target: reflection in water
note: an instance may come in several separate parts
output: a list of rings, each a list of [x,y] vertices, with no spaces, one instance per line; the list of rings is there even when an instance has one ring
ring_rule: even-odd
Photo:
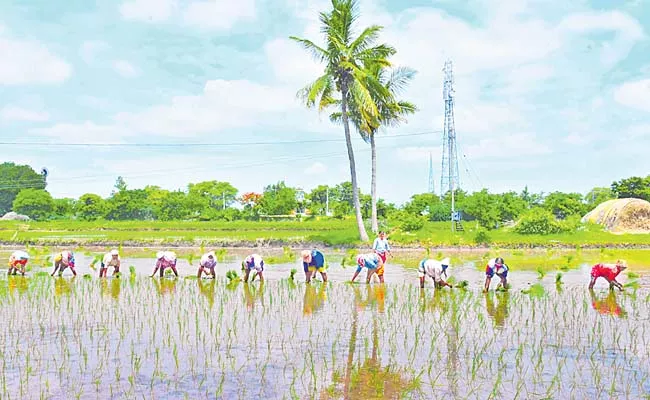
[[[55,296],[70,295],[72,292],[72,286],[75,281],[76,277],[69,278],[64,278],[59,276],[55,278]]]
[[[154,278],[153,281],[157,291],[159,295],[174,294],[176,289],[177,279],[158,278]]]
[[[198,287],[199,291],[207,300],[210,309],[214,306],[215,293],[215,279],[209,279],[207,284],[203,282],[203,279],[197,279]]]
[[[599,313],[605,315],[613,315],[622,318],[626,318],[627,314],[623,308],[618,304],[616,297],[616,293],[612,290],[608,291],[608,295],[604,297],[598,298],[593,290],[589,290],[593,309]]]
[[[508,316],[508,303],[510,295],[506,290],[505,292],[491,293],[485,293],[486,309],[489,316],[494,322],[496,327],[503,328],[505,325],[505,321]],[[496,296],[497,300],[496,308],[494,303],[493,296]]]
[[[256,286],[251,283],[243,283],[245,300],[245,303],[248,309],[251,310],[255,307],[255,302],[259,300],[259,302],[264,308],[264,296],[263,298],[264,286],[265,285],[264,281],[260,281],[259,287],[255,288]],[[251,291],[251,286],[253,288]]]
[[[100,280],[101,289],[102,295],[109,297],[109,296],[118,301],[121,290],[121,282],[119,278],[114,278],[112,277],[110,278]],[[108,284],[110,280],[110,285]]]
[[[26,292],[28,288],[28,278],[24,276],[16,276],[12,275],[7,277],[8,279],[8,284],[9,292],[13,294],[16,291],[21,294]]]
[[[355,306],[360,310],[366,308],[372,310],[376,310],[382,314],[385,312],[385,296],[386,288],[384,282],[377,285],[365,285],[366,292],[366,296],[365,300],[363,299],[360,288],[358,286],[354,286],[354,298]]]
[[[319,285],[318,292],[314,284],[306,284],[303,305],[303,315],[307,316],[312,314],[322,309],[327,299],[326,288],[326,284],[324,283]]]

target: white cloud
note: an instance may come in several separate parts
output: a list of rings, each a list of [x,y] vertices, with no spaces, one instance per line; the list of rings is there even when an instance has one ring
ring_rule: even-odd
[[[124,2],[120,5],[119,10],[123,18],[129,20],[138,20],[155,23],[159,22],[163,22],[169,19],[175,10],[177,6],[176,0],[132,0]]]
[[[646,139],[650,138],[650,124],[641,124],[639,125],[634,125],[630,127],[626,130],[625,137],[631,140],[639,139],[643,138]]]
[[[546,145],[539,142],[534,134],[528,133],[519,133],[511,135],[499,137],[489,137],[478,141],[478,143],[468,146],[465,153],[469,158],[473,160],[493,158],[497,161],[512,159],[519,159],[532,156],[543,155],[551,153],[551,149]]]
[[[184,11],[183,19],[186,24],[196,26],[205,29],[216,29],[225,30],[229,29],[240,20],[245,19],[254,19],[256,15],[255,0],[240,0],[236,1],[226,0],[208,0],[206,1],[199,1],[191,3]]]
[[[38,84],[51,84],[60,83],[68,79],[72,73],[72,67],[65,61],[56,55],[52,54],[45,46],[38,42],[26,40],[21,40],[4,36],[0,36],[0,59],[0,85],[18,85],[35,83]],[[0,29],[0,34],[4,33]]]
[[[409,147],[402,147],[397,149],[397,158],[401,160],[406,162],[421,163],[431,157],[434,165],[438,165],[441,159],[442,146],[424,147],[420,147],[413,146]]]
[[[90,64],[94,62],[97,55],[110,47],[106,42],[94,40],[86,40],[81,44],[79,51],[80,56],[86,64]]]
[[[304,49],[297,43],[291,40],[282,38],[277,38],[266,42],[264,46],[264,52],[276,79],[284,83],[290,84],[295,86],[297,90],[323,74],[324,70],[324,66],[313,60],[309,57]]]
[[[590,142],[590,140],[587,135],[576,133],[572,133],[570,134],[564,138],[564,141],[569,144],[576,145],[582,145],[586,144]]]
[[[324,173],[327,172],[327,166],[320,162],[315,162],[306,169],[305,172],[308,175],[319,175]]]
[[[614,100],[625,106],[635,109],[650,112],[650,79],[643,79],[641,80],[625,82],[614,90]]]
[[[53,137],[52,142],[60,142],[97,143],[123,143],[123,138],[128,137],[133,135],[132,131],[125,127],[107,126],[98,125],[90,121],[79,124],[66,124],[68,123],[57,124],[47,128],[37,128],[30,130],[30,134],[49,137]]]
[[[49,121],[49,116],[48,112],[31,110],[21,107],[8,105],[1,109],[0,110],[0,120],[13,121],[41,122]]]
[[[113,63],[113,67],[116,72],[121,76],[127,78],[132,78],[137,76],[138,72],[132,64],[127,61],[123,60],[118,60]]]

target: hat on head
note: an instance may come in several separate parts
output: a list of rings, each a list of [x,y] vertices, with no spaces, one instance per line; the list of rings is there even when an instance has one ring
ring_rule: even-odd
[[[114,250],[111,250],[110,254],[113,255],[119,255],[119,253],[117,249],[112,249]]]
[[[311,258],[311,251],[307,250],[303,250],[301,253],[302,259],[305,260],[306,260]]]
[[[162,251],[160,251],[156,253],[156,258],[159,259],[163,258],[164,256],[164,252]]]
[[[444,269],[450,266],[450,258],[447,257],[440,261],[440,262]]]

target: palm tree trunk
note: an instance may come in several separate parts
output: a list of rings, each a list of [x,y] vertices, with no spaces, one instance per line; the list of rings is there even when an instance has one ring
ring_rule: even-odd
[[[376,148],[375,141],[374,132],[371,132],[370,136],[371,154],[371,164],[372,168],[371,181],[371,227],[372,231],[376,233],[378,230],[377,201],[376,186],[376,169],[377,171],[376,162]]]
[[[342,102],[341,100],[342,117],[344,128],[347,148],[350,168],[352,188],[353,190],[353,200],[358,228],[361,242],[370,240],[366,231],[361,212],[358,186],[354,156],[351,139],[348,116],[347,113],[347,93],[348,95],[347,85],[343,84],[342,87]]]

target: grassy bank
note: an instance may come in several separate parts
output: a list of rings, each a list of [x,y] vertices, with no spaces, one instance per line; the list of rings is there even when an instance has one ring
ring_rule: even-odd
[[[299,245],[314,244],[341,247],[355,247],[365,245],[358,240],[357,231],[353,220],[323,220],[283,221],[187,222],[130,221],[122,222],[107,221],[95,222],[71,221],[36,222],[0,221],[0,242],[4,244],[59,245],[113,245],[134,246],[152,245],[175,246],[194,246],[202,244],[211,246],[234,247]],[[390,239],[393,245],[399,247],[459,247],[522,248],[542,247],[587,248],[612,247],[629,248],[650,248],[650,235],[614,235],[593,227],[571,234],[545,235],[521,235],[505,229],[487,232],[487,237],[480,235],[473,224],[466,224],[464,232],[451,232],[449,223],[430,222],[417,232],[404,232],[397,229],[390,230]]]

